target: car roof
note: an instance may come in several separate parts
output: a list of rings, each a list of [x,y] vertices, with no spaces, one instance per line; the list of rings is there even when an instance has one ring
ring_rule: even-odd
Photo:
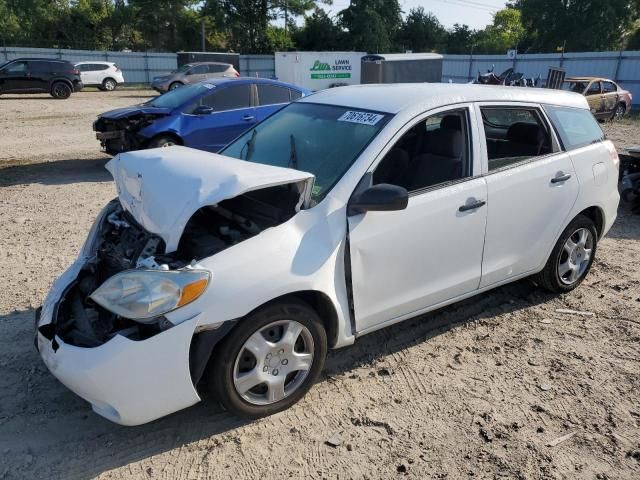
[[[189,62],[184,65],[190,65],[194,66],[199,65],[220,65],[233,66],[232,64],[224,62],[217,62],[203,61],[201,62]]]
[[[76,62],[75,65],[86,64],[102,64],[113,65],[116,63],[112,62],[105,61],[99,60],[95,60],[93,61],[84,61]]]
[[[288,88],[292,88],[301,91],[307,91],[303,88],[295,85],[280,81],[272,79],[251,77],[219,77],[205,80],[199,83],[204,83],[212,85],[217,85],[226,83],[230,82],[241,83],[241,84],[246,83],[269,84],[284,86]]]
[[[56,62],[71,63],[70,61],[61,59],[41,58],[34,57],[34,58],[29,57],[26,57],[22,58],[17,58],[9,60],[6,62],[21,61],[37,61]]]
[[[348,86],[322,90],[300,100],[304,102],[346,106],[395,114],[413,107],[419,107],[424,110],[466,102],[487,102],[496,101],[540,103],[579,108],[589,108],[585,98],[579,94],[560,90],[537,88],[444,83],[413,83],[409,84],[372,84]]]
[[[584,82],[597,80],[595,81],[605,81],[612,82],[614,81],[603,77],[591,77],[585,76],[583,77],[567,77],[564,82],[577,82],[584,81]]]

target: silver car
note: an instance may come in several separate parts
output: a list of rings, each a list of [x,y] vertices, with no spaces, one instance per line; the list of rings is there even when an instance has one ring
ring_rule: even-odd
[[[183,65],[168,75],[155,77],[151,83],[152,88],[161,93],[178,88],[186,84],[196,83],[206,79],[225,77],[240,77],[239,73],[231,64],[215,62],[198,62]]]

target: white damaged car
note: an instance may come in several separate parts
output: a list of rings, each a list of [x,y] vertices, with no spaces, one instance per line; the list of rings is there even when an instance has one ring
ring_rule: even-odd
[[[540,285],[555,292],[569,292],[585,278],[594,259],[598,242],[615,221],[618,203],[618,158],[580,95],[552,90],[441,84],[355,86],[324,91],[294,102],[242,135],[217,155],[178,146],[120,154],[108,163],[119,194],[99,215],[75,263],[54,283],[36,319],[36,345],[49,370],[70,389],[89,402],[98,414],[123,425],[142,424],[197,403],[205,384],[228,410],[251,419],[283,410],[301,398],[319,376],[328,349],[349,345],[362,335],[530,275]]]

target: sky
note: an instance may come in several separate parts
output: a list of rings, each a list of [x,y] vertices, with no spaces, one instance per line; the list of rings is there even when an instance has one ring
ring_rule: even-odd
[[[398,0],[405,15],[413,8],[421,6],[427,11],[431,11],[445,27],[450,28],[456,23],[466,24],[475,29],[483,28],[493,20],[492,14],[505,7],[506,1],[502,0]],[[332,16],[349,5],[349,0],[333,0],[333,6],[322,5],[322,7]]]

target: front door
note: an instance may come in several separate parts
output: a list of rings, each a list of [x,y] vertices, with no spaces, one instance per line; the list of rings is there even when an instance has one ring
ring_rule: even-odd
[[[602,81],[603,107],[603,113],[609,115],[613,114],[618,104],[618,97],[617,86],[612,82],[606,81]]]
[[[543,265],[577,198],[579,187],[571,159],[567,153],[561,151],[544,114],[538,106],[521,106],[514,108],[510,106],[482,105],[480,109],[488,155],[486,162],[486,178],[489,202],[482,271],[481,289],[530,272]]]
[[[28,71],[28,66],[26,61],[18,61],[12,63],[4,68],[0,73],[0,89],[3,93],[10,92],[20,92],[29,91],[31,87],[30,75]]]
[[[388,212],[369,212],[348,217],[349,245],[356,331],[362,333],[474,291],[479,286],[487,207],[486,181],[479,174],[479,150],[472,106],[462,106],[456,109],[437,112],[421,118],[404,129],[381,155],[381,159],[373,170],[372,184],[389,183],[404,187],[411,193],[406,210]]]
[[[601,85],[600,81],[592,81],[586,89],[585,94],[587,100],[591,111],[595,115],[600,115],[602,112],[604,107],[603,100]]]
[[[198,115],[191,113],[183,114],[181,134],[186,146],[214,152],[218,151],[256,123],[255,109],[252,105],[252,85],[244,83],[235,85],[231,84],[220,85],[213,89],[211,93],[200,99],[199,103],[192,110],[201,105],[212,107],[214,112]]]

